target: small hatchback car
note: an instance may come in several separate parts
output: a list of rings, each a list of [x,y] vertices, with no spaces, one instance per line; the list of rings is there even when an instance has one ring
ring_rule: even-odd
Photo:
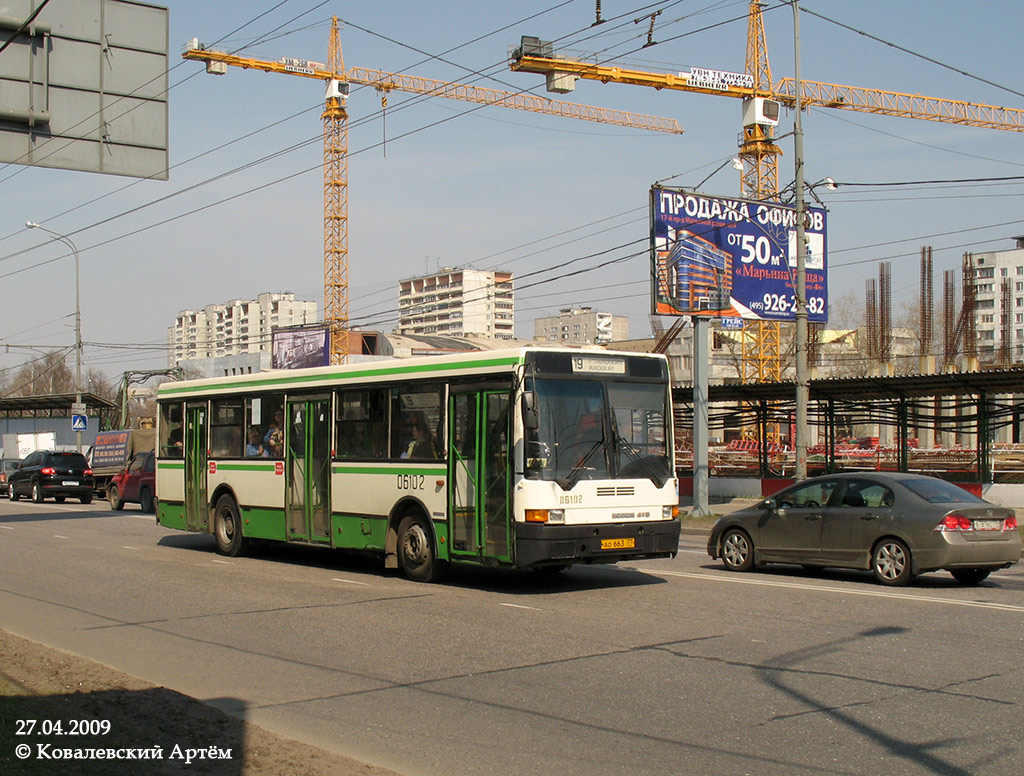
[[[21,459],[13,458],[4,458],[0,460],[0,496],[7,495],[8,491],[8,485],[7,483],[9,475],[15,470]]]
[[[17,469],[8,476],[9,499],[16,502],[23,495],[38,503],[51,496],[59,503],[65,501],[68,496],[76,497],[84,504],[91,503],[94,484],[92,473],[84,456],[77,452],[36,451],[27,456]]]
[[[907,585],[916,574],[943,569],[963,584],[977,584],[992,572],[1020,561],[1022,544],[1014,511],[988,502],[951,483],[924,475],[868,472],[850,472],[804,480],[755,505],[721,517],[712,528],[707,549],[712,558],[721,558],[727,570],[746,571],[762,563],[792,563],[812,567],[839,567],[872,570],[878,582],[887,585]]]

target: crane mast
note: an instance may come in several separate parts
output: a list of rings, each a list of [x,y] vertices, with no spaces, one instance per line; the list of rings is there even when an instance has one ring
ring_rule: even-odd
[[[348,92],[337,17],[333,17],[328,50],[328,69],[334,76],[328,82],[325,110],[322,115],[324,150],[324,293],[325,320],[330,330],[330,364],[345,363],[350,352],[348,302],[348,116],[344,103]]]

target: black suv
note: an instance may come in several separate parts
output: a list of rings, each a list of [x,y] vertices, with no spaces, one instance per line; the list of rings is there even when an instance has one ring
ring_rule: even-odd
[[[53,496],[58,503],[63,502],[69,496],[78,497],[83,504],[91,503],[94,484],[92,471],[83,455],[77,452],[38,451],[31,454],[8,476],[9,495],[10,501],[17,501],[22,495],[31,497],[34,502],[41,503],[47,496]]]

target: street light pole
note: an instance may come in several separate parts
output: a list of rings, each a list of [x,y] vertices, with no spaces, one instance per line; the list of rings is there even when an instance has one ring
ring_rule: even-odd
[[[809,387],[808,362],[808,316],[806,292],[806,240],[805,221],[806,215],[801,92],[799,6],[798,0],[793,0],[795,67],[795,108],[794,131],[796,229],[796,329],[795,333],[796,377],[795,448],[795,476],[798,480],[807,477],[807,451]]]
[[[76,367],[75,382],[76,404],[82,404],[81,373],[82,355],[81,319],[80,304],[80,262],[78,250],[73,241],[68,237],[32,221],[26,221],[26,227],[30,229],[38,228],[69,246],[73,253],[75,261],[75,337]],[[76,444],[78,452],[82,453],[82,435],[81,430],[76,430]]]

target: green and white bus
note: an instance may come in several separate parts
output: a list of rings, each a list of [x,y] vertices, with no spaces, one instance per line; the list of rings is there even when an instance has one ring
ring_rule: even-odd
[[[411,580],[432,581],[446,564],[455,562],[519,568],[560,569],[573,564],[675,556],[680,530],[668,367],[664,356],[581,349],[527,348],[363,363],[164,383],[159,390],[157,473],[158,523],[169,528],[212,533],[221,554],[242,555],[253,540],[273,540],[381,553],[388,568],[400,568]]]

